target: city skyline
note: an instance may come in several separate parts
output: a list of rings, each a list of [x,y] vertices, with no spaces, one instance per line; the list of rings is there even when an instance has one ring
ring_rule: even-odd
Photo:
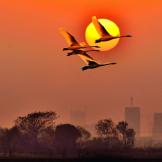
[[[160,138],[159,138],[162,134],[162,133],[161,129],[160,124],[162,120],[162,111],[160,112],[154,112],[152,115],[152,123],[149,128],[149,132],[145,132],[143,131],[143,127],[140,126],[142,125],[141,118],[141,106],[140,108],[137,104],[136,106],[135,100],[133,96],[131,96],[130,99],[130,103],[125,107],[123,117],[121,120],[116,120],[115,123],[117,123],[120,121],[125,121],[128,123],[128,127],[131,128],[133,128],[136,132],[137,139],[139,137],[150,137],[154,140],[156,135],[153,134],[160,133],[157,135],[159,139],[162,139]],[[69,112],[69,122],[74,124],[79,125],[79,120],[80,121],[83,119],[82,123],[81,121],[80,124],[82,126],[86,126],[93,130],[93,128],[92,128],[96,123],[98,121],[95,121],[87,122],[87,114],[84,108],[79,110],[73,110]],[[113,117],[105,117],[105,119],[110,119],[114,120]],[[155,119],[157,115],[159,116],[158,120],[156,123]],[[74,117],[75,116],[73,120],[72,118],[72,113]],[[79,116],[78,121],[77,118],[78,114]],[[156,129],[154,132],[154,127],[156,127]],[[136,122],[137,119],[137,124]],[[104,119],[103,117],[102,119]]]

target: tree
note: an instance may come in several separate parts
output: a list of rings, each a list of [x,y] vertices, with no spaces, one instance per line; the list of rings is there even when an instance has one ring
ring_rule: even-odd
[[[52,112],[37,112],[31,113],[26,116],[22,117],[18,117],[16,121],[15,120],[15,125],[23,132],[29,133],[36,134],[42,129],[44,129],[55,125],[55,121],[57,118],[57,117],[56,113],[51,111]]]
[[[124,121],[122,121],[118,123],[116,127],[120,132],[120,134],[121,132],[123,136],[123,140],[124,144],[127,144],[127,133],[126,135],[128,127],[128,123]]]
[[[5,155],[7,155],[9,151],[7,150],[9,150],[9,146],[7,142],[8,142],[8,134],[7,136],[8,132],[8,129],[6,128],[0,128],[0,148],[1,152]]]
[[[103,120],[99,120],[95,127],[96,130],[98,135],[102,137],[112,137],[113,135],[113,131],[115,127],[115,126],[114,122],[110,119],[105,119]]]
[[[81,133],[80,132],[74,125],[68,124],[63,124],[56,126],[55,135],[55,141],[58,153],[62,154],[63,157],[76,154],[76,144],[77,138],[78,140],[81,136]]]
[[[40,143],[45,146],[53,145],[54,140],[55,130],[53,127],[49,127],[45,129],[43,129],[41,130],[38,135],[38,139],[39,143]]]
[[[134,146],[135,136],[136,133],[134,129],[129,129],[126,131],[127,139],[127,145],[131,147]]]
[[[113,133],[113,137],[118,140],[121,141],[123,141],[123,136],[121,132],[116,128],[114,128],[112,132]]]
[[[45,129],[43,129],[41,130],[38,135],[37,138],[39,145],[40,150],[41,148],[41,152],[43,151],[45,154],[50,156],[54,154],[56,150],[54,149],[56,149],[54,144],[55,128],[53,127],[49,127]]]
[[[18,129],[16,128],[18,127],[13,127],[9,129],[2,129],[1,127],[0,132],[0,138],[1,150],[4,152],[2,153],[9,155],[7,156],[11,156],[18,146],[19,144],[21,134],[20,133]]]
[[[21,133],[27,135],[29,140],[29,143],[31,146],[33,148],[38,145],[37,137],[40,131],[47,128],[52,127],[54,127],[55,123],[55,121],[57,118],[57,117],[56,113],[51,111],[50,112],[46,111],[48,112],[36,112],[28,114],[27,116],[20,117],[19,116],[15,122],[15,126],[19,129]]]
[[[85,141],[89,139],[91,137],[91,133],[87,130],[84,128],[80,126],[79,126],[76,128],[80,131],[81,135],[81,140]]]

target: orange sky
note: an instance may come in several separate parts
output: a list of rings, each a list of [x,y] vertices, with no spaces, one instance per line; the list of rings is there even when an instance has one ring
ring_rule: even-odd
[[[87,113],[88,121],[92,122],[105,117],[110,117],[117,121],[123,119],[124,106],[128,105],[130,96],[135,96],[136,104],[141,106],[142,118],[142,125],[143,135],[151,131],[150,125],[152,122],[152,116],[154,111],[162,111],[162,104],[161,100],[162,96],[162,76],[161,72],[162,48],[161,42],[162,30],[162,23],[161,19],[162,11],[162,0],[144,0],[140,1],[134,0],[101,0],[97,1],[87,0],[78,1],[70,0],[61,0],[57,1],[51,0],[6,0],[0,2],[0,84],[0,125],[5,126],[10,126],[15,118],[19,115],[23,115],[32,111],[39,110],[56,110],[61,117],[60,121],[68,121],[68,114],[70,110],[77,109],[81,110],[85,109]],[[103,52],[99,54],[94,54],[95,58],[105,62],[110,61],[115,61],[119,64],[113,67],[102,68],[92,71],[82,72],[79,68],[85,64],[77,57],[66,58],[62,49],[66,44],[63,38],[58,34],[58,27],[64,27],[73,34],[76,35],[79,41],[84,41],[84,32],[93,15],[95,15],[100,18],[108,18],[116,22],[120,27],[122,34],[132,34],[134,37],[128,40],[122,39],[116,48],[108,52]]]

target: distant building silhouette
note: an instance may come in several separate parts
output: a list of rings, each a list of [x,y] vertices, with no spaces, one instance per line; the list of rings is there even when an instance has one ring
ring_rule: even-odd
[[[152,133],[153,139],[157,140],[161,140],[162,138],[162,113],[154,113],[153,122],[153,131],[152,129],[153,132]]]
[[[86,113],[83,111],[77,110],[73,110],[75,111],[71,111],[70,114],[70,121],[72,124],[84,126],[86,125]]]
[[[96,123],[90,123],[90,122],[85,119],[87,119],[87,115],[85,111],[81,110],[72,110],[74,111],[70,111],[70,123],[71,123],[77,126],[77,125],[80,126],[81,126],[88,130],[91,134],[95,136],[96,135],[95,124]]]
[[[129,127],[134,129],[136,133],[136,135],[137,139],[140,135],[140,107],[134,106],[134,100],[132,96],[131,98],[131,105],[125,108],[125,121],[129,123],[128,124]]]

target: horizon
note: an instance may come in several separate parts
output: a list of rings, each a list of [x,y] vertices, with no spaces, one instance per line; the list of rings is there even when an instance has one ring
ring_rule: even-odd
[[[67,112],[67,116],[66,120],[64,119],[62,119],[62,115],[58,112],[50,109],[49,107],[49,110],[46,106],[42,106],[40,105],[36,107],[43,108],[43,111],[55,111],[58,116],[58,118],[56,120],[56,125],[62,124],[66,123],[73,124],[76,126],[82,126],[86,128],[94,135],[96,135],[96,133],[94,133],[95,128],[94,126],[99,120],[108,119],[112,119],[112,121],[116,124],[121,121],[126,121],[125,116],[125,109],[128,108],[128,109],[135,108],[139,108],[140,114],[140,125],[139,136],[140,138],[145,137],[153,137],[154,116],[156,114],[162,114],[162,110],[161,112],[153,112],[152,117],[152,122],[149,128],[149,132],[144,132],[141,126],[143,123],[141,121],[141,110],[142,108],[138,105],[136,105],[133,97],[133,101],[132,102],[132,97],[130,97],[130,104],[128,104],[124,107],[123,118],[115,120],[114,120],[113,116],[110,117],[106,116],[102,118],[97,118],[99,119],[88,121],[87,123],[87,117],[90,115],[86,112],[85,108],[79,109],[69,109],[69,112]],[[82,119],[85,119],[85,121],[82,121],[80,124],[79,120],[81,120],[81,118],[77,120],[75,116],[75,119],[73,119],[72,114],[78,115],[78,114],[82,113],[86,116],[83,117],[82,115]],[[10,126],[7,126],[6,128],[11,128],[13,125],[14,127],[14,120]],[[41,112],[40,110],[36,108],[37,110],[28,113]],[[28,114],[22,114],[16,117],[22,116],[26,116]],[[129,127],[129,122],[128,123],[128,127],[130,128],[134,128],[130,126]],[[2,126],[0,126],[1,128],[5,128],[5,127]],[[16,120],[16,119],[17,118],[13,119]],[[73,120],[73,122],[71,121]]]

